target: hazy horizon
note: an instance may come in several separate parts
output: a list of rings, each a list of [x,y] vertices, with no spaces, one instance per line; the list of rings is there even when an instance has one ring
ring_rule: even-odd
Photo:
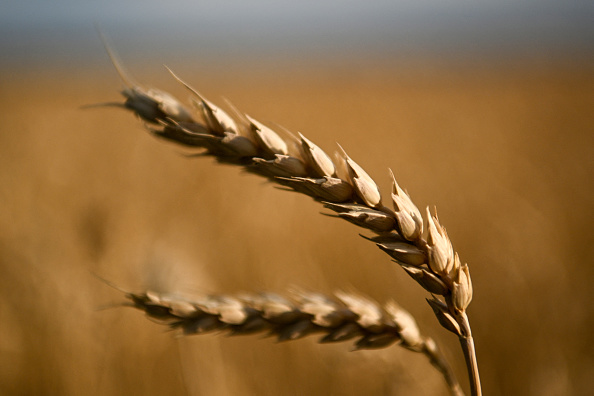
[[[26,0],[6,2],[0,14],[0,48],[2,65],[34,65],[41,62],[58,63],[68,61],[89,63],[104,57],[94,25],[99,25],[117,44],[118,49],[131,57],[154,52],[164,56],[181,52],[189,56],[207,55],[213,61],[261,56],[276,57],[353,57],[380,56],[384,57],[431,56],[443,57],[470,56],[524,56],[534,54],[556,57],[566,56],[590,59],[594,53],[594,5],[585,1],[562,2],[556,1],[525,1],[520,4],[509,1],[480,1],[469,5],[467,1],[455,0],[446,3],[434,0],[421,3],[409,1],[377,1],[364,4],[356,1],[336,1],[285,3],[262,0],[244,2],[236,0],[217,2],[199,2],[171,1],[166,5],[156,1],[109,1],[100,2],[61,0],[45,3]]]

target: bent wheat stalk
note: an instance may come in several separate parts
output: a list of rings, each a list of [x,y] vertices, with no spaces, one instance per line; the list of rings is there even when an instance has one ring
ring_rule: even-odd
[[[121,106],[131,110],[151,126],[147,128],[153,135],[182,145],[204,149],[203,155],[215,157],[219,162],[243,166],[247,171],[266,177],[272,182],[314,198],[342,218],[356,225],[373,231],[377,236],[369,238],[422,287],[433,295],[428,301],[441,325],[459,337],[467,366],[472,396],[482,395],[474,343],[466,310],[472,299],[473,291],[468,264],[462,264],[437,216],[426,210],[426,227],[421,213],[409,196],[398,184],[392,172],[393,187],[390,195],[393,209],[384,206],[382,196],[376,184],[363,168],[343,151],[336,162],[318,146],[303,135],[283,139],[273,130],[255,119],[236,110],[236,119],[230,116],[170,71],[174,78],[192,93],[192,102],[198,112],[197,119],[191,111],[170,95],[159,90],[143,88],[126,76],[111,50],[107,49],[125,85],[122,93],[126,100]]]
[[[180,329],[185,335],[215,332],[225,332],[230,335],[246,335],[264,332],[280,341],[296,340],[311,334],[324,334],[319,343],[330,343],[356,340],[354,350],[375,349],[387,347],[395,343],[411,351],[423,353],[443,375],[453,395],[464,395],[450,367],[433,339],[422,335],[413,316],[393,301],[387,303],[383,309],[373,301],[358,294],[337,292],[335,298],[308,292],[295,292],[291,299],[270,293],[237,296],[219,295],[189,299],[179,296],[148,291],[143,293],[126,293],[130,306],[144,311],[148,317],[173,329]]]

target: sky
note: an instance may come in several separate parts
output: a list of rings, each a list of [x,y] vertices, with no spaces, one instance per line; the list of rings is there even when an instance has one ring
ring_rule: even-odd
[[[353,1],[326,0],[322,1],[222,0],[217,1],[95,0],[1,0],[0,8],[0,63],[13,62],[34,63],[69,57],[91,62],[100,47],[96,25],[126,51],[133,49],[138,53],[187,51],[220,58],[254,56],[264,54],[281,56],[298,53],[304,56],[406,56],[476,54],[527,54],[534,53],[590,57],[594,52],[594,2],[589,0],[515,0],[428,0],[422,1],[400,0]]]

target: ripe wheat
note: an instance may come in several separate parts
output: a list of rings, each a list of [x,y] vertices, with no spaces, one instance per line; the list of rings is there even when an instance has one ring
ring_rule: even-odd
[[[234,296],[207,296],[188,298],[171,294],[160,294],[148,291],[143,293],[126,293],[130,306],[144,311],[148,317],[173,329],[181,329],[184,335],[201,334],[218,331],[233,335],[247,335],[265,332],[279,341],[295,340],[313,334],[324,334],[319,343],[343,342],[356,339],[354,350],[385,348],[395,343],[411,351],[422,353],[428,357],[432,365],[441,371],[453,395],[463,395],[461,389],[450,367],[433,339],[422,335],[413,316],[393,301],[387,303],[383,309],[375,302],[362,296],[351,293],[337,292],[335,298],[308,292],[294,292],[291,299],[269,293]]]
[[[242,166],[248,171],[267,178],[272,182],[314,198],[342,218],[356,225],[373,231],[377,236],[369,238],[422,287],[433,295],[428,301],[441,325],[458,336],[464,353],[469,375],[472,395],[481,395],[481,390],[474,344],[466,310],[472,299],[473,291],[468,264],[462,264],[438,218],[427,209],[425,221],[420,211],[392,175],[393,183],[391,198],[393,209],[384,206],[382,196],[376,184],[363,168],[343,151],[336,161],[309,139],[302,135],[285,140],[269,127],[249,116],[235,110],[235,117],[230,116],[170,71],[173,76],[191,92],[197,116],[172,96],[160,90],[143,88],[128,77],[108,47],[108,51],[125,85],[122,94],[126,99],[122,106],[132,111],[148,124],[148,129],[153,135],[182,145],[204,149],[204,154],[215,158],[220,162]],[[208,323],[216,329],[224,325],[240,332],[244,327],[224,321],[221,313],[211,313],[198,303],[183,302],[181,309],[175,300],[165,299],[147,293],[142,295],[128,294],[136,307],[144,310],[152,317],[162,314],[167,321],[190,332],[201,332],[196,320],[186,321],[182,313],[185,308],[192,314],[208,314]],[[350,323],[357,323],[360,339],[357,345],[376,346],[399,339],[404,346],[414,350],[392,326],[380,321],[385,331],[374,335],[358,322],[362,317],[349,306],[351,313],[357,314]],[[282,338],[302,335],[300,328],[324,330],[332,340],[330,328],[315,323],[315,316],[308,317],[295,328],[296,324],[275,327],[269,322],[266,326]],[[245,300],[235,300],[238,311],[252,309],[258,319],[266,319],[266,313]],[[452,393],[457,394],[461,391],[449,374],[445,374]],[[307,311],[293,307],[296,316],[301,317]],[[439,368],[444,374],[449,371],[443,367]]]

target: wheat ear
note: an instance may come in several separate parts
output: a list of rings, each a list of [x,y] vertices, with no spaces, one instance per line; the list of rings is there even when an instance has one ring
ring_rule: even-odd
[[[423,353],[445,378],[453,395],[464,395],[450,367],[433,339],[422,335],[412,315],[391,300],[382,309],[376,302],[355,293],[336,292],[334,299],[321,294],[300,291],[294,293],[290,299],[271,293],[238,296],[220,295],[188,299],[180,296],[147,291],[143,293],[126,293],[130,306],[144,311],[148,317],[173,329],[180,329],[186,335],[225,332],[231,336],[264,333],[276,337],[278,341],[294,340],[313,334],[323,334],[320,343],[329,343],[356,340],[354,350],[375,349],[387,347],[395,343],[411,351]]]
[[[130,83],[131,79],[125,77],[112,52],[107,49],[126,85],[122,93],[126,99],[123,106],[131,110],[150,125],[148,129],[154,135],[186,146],[203,148],[205,155],[213,156],[220,162],[240,165],[249,171],[266,177],[271,181],[312,197],[347,221],[375,232],[378,236],[369,239],[390,256],[422,287],[433,295],[427,300],[441,325],[458,336],[463,350],[470,380],[471,395],[482,395],[474,342],[466,310],[472,299],[473,291],[468,264],[462,264],[437,216],[426,210],[427,238],[423,236],[424,225],[423,216],[409,196],[398,184],[392,173],[393,185],[391,196],[393,209],[384,206],[379,188],[365,170],[342,150],[340,161],[336,162],[318,146],[304,136],[287,141],[270,128],[255,119],[237,111],[237,120],[212,103],[169,70],[175,79],[190,91],[201,122],[194,117],[191,111],[169,94],[155,89],[146,89]],[[337,164],[345,169],[346,176],[339,175]]]

